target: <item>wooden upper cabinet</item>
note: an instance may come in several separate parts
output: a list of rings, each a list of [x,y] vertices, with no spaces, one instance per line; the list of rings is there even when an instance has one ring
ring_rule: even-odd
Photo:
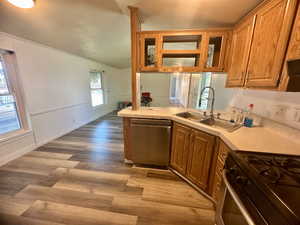
[[[205,32],[188,32],[184,33],[178,32],[179,33],[162,33],[161,44],[161,53],[159,58],[160,66],[160,72],[182,72],[180,71],[188,72],[192,72],[199,71],[203,63],[202,57],[203,47],[203,41],[205,36]]]
[[[286,55],[285,62],[282,74],[279,90],[284,91],[300,92],[300,77],[298,76],[294,76],[290,77],[288,74],[287,66],[287,62],[291,60],[300,59],[300,5],[299,3],[297,13],[293,27],[291,37],[289,43],[288,50]]]
[[[287,45],[291,27],[294,17],[297,0],[274,0],[269,2],[260,9],[258,10],[250,55],[248,69],[246,79],[246,87],[277,88],[280,76],[283,62]]]
[[[139,32],[140,56],[139,64],[140,64],[140,72],[151,72],[155,71],[160,72],[185,72],[224,71],[227,36],[230,31],[228,29],[218,30],[211,31],[207,30],[172,31],[149,31]]]
[[[214,151],[215,137],[200,131],[193,130],[191,137],[189,152],[189,156],[187,169],[186,176],[193,182],[198,186],[204,190],[207,190],[209,178],[209,173],[213,155]]]
[[[231,42],[231,53],[229,56],[229,63],[228,67],[229,67],[227,82],[226,87],[242,87],[244,84],[247,68],[249,56],[252,39],[254,28],[256,16],[253,16],[243,22],[236,27],[233,32]]]
[[[158,58],[159,50],[159,40],[160,36],[157,34],[140,34],[140,70],[143,71],[158,71],[158,64],[159,56]]]
[[[226,45],[228,32],[208,32],[206,35],[205,48],[204,57],[205,55],[204,63],[204,67],[203,71],[216,71],[216,72],[225,70],[224,69],[224,64],[225,58],[224,60],[226,49]]]
[[[170,165],[176,170],[183,175],[185,175],[186,171],[187,164],[189,151],[188,152],[190,141],[190,139],[191,129],[182,125],[175,123],[173,127],[172,149],[171,156],[171,160]]]

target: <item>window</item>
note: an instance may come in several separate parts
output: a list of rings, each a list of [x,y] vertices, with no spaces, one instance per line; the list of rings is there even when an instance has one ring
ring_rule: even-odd
[[[21,99],[21,94],[17,92],[19,91],[18,84],[16,78],[15,57],[13,53],[8,53],[0,50],[0,135],[1,135],[18,130],[24,128],[25,122],[24,115],[19,112],[24,112],[24,110]]]
[[[188,98],[189,84],[191,74],[183,73],[172,73],[174,74],[170,74],[170,100],[171,104],[179,106],[183,106],[186,107],[188,102]]]
[[[201,90],[205,87],[211,86],[212,80],[212,73],[210,72],[205,72],[207,73],[202,73],[202,79],[199,80],[199,93],[198,98],[199,96],[198,103],[199,103],[197,108],[201,110],[207,110],[208,106],[209,106],[210,94],[210,89],[205,89],[203,93],[201,100],[200,98]]]
[[[93,107],[98,106],[104,104],[104,96],[102,80],[102,72],[95,71],[91,71],[93,72],[90,72],[90,80],[91,98],[92,105]]]

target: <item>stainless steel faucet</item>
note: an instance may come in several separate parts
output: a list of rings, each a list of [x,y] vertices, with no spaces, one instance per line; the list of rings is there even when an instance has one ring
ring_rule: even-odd
[[[202,96],[205,90],[208,89],[212,91],[212,101],[211,106],[210,117],[213,121],[214,119],[214,110],[215,96],[215,92],[214,88],[210,86],[205,86],[207,87],[204,87],[201,91],[199,103],[199,107],[201,107],[201,104]],[[209,97],[208,100],[210,99]]]

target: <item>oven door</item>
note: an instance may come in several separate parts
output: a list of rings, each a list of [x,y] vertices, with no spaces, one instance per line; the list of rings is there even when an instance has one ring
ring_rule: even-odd
[[[222,197],[217,207],[216,220],[216,224],[219,225],[255,225],[255,223],[237,194],[228,181],[226,174],[226,170],[224,170],[223,173],[223,182],[221,190]]]

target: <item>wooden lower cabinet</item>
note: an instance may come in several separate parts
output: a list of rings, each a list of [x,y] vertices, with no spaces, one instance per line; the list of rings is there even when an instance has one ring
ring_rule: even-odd
[[[124,153],[125,161],[127,160],[131,161],[132,160],[131,147],[130,139],[131,125],[131,118],[124,117],[123,120],[123,129],[124,147]]]
[[[208,192],[209,177],[209,173],[211,166],[212,159],[214,154],[215,137],[204,132],[199,131],[177,123],[175,123],[173,129],[173,136],[172,145],[171,160],[170,164],[172,168],[187,178],[192,182],[203,190]]]
[[[174,123],[173,130],[172,146],[171,163],[170,163],[173,168],[180,173],[180,174],[185,175],[187,166],[188,157],[188,153],[187,149],[188,149],[190,144],[191,128],[181,125],[177,123]]]
[[[219,139],[217,140],[215,156],[212,162],[210,177],[209,192],[212,198],[218,201],[220,186],[221,188],[223,170],[226,158],[230,150],[232,150],[221,140]]]
[[[170,166],[179,173],[204,191],[218,202],[218,194],[221,186],[223,169],[227,155],[231,149],[219,138],[201,131],[176,123],[174,123]]]
[[[215,137],[206,133],[198,131],[192,131],[190,144],[189,151],[189,157],[187,166],[186,175],[191,181],[204,190],[206,190],[208,185],[209,177],[209,173],[211,165],[212,157],[213,157],[215,141]]]

